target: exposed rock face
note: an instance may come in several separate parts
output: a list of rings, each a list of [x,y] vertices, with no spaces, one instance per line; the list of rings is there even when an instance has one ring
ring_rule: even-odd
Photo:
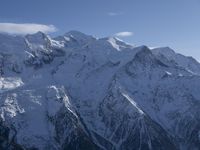
[[[196,150],[200,149],[200,118],[198,114],[200,113],[200,65],[195,59],[178,54],[169,48],[159,48],[151,50],[147,46],[134,47],[123,42],[116,38],[107,38],[97,39],[91,36],[86,35],[77,31],[71,31],[54,39],[40,32],[33,35],[22,36],[0,35],[0,149],[5,150],[19,150],[23,149],[30,150],[132,150]]]

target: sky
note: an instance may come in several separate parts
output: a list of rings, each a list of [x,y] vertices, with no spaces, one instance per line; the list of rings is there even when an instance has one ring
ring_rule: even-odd
[[[98,37],[116,36],[127,42],[137,46],[144,45],[151,47],[159,47],[168,46],[174,49],[178,52],[186,55],[195,57],[198,60],[200,60],[200,0],[0,0],[0,32],[4,32],[16,34],[20,34],[33,33],[40,30],[53,36],[59,35],[72,30],[76,30]]]

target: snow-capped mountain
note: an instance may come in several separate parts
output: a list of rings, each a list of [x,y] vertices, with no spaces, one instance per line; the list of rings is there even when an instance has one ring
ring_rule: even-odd
[[[97,39],[92,36],[86,35],[77,31],[71,31],[63,35],[53,38],[41,32],[31,35],[19,36],[0,34],[0,149],[5,150],[100,150],[200,150],[200,144],[200,95],[200,65],[195,59],[176,53],[168,47],[164,48],[149,49],[147,46],[134,47],[114,37],[103,38]]]

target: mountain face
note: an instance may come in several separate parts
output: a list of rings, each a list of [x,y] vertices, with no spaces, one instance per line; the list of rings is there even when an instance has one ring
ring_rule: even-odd
[[[97,39],[91,36],[75,31],[71,31],[61,36],[53,38],[41,32],[31,35],[19,36],[0,34],[0,149],[5,150],[122,150],[200,150],[200,65],[195,59],[176,53],[171,48],[158,48],[150,50],[147,46],[134,47],[125,43],[119,39],[110,37],[108,38]]]

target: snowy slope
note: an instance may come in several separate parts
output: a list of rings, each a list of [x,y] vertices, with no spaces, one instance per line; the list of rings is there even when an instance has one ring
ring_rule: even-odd
[[[114,37],[102,38],[98,39],[77,31],[71,31],[61,36],[53,38],[41,32],[32,35],[20,36],[16,36],[1,34],[0,39],[0,134],[0,149],[4,149],[13,150],[17,149],[62,150],[81,150],[85,149],[92,150],[190,150],[200,149],[200,118],[198,114],[200,113],[200,75],[200,65],[196,60],[176,53],[172,50],[168,48],[159,48],[151,50],[147,46],[134,47]]]

